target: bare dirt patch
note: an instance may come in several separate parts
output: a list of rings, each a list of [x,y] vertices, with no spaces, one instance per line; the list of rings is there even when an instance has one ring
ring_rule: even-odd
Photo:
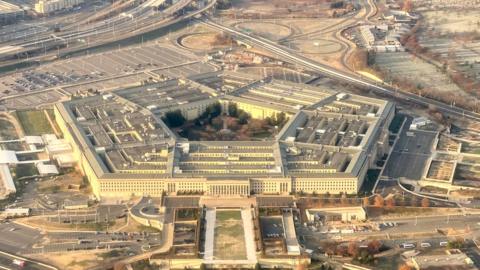
[[[212,32],[206,32],[202,33],[196,33],[189,35],[184,36],[180,41],[180,42],[184,47],[195,50],[210,50],[223,48],[230,47],[226,44],[217,44],[215,43],[216,39],[216,37],[218,33]]]
[[[73,257],[71,253],[67,254],[43,255],[35,255],[31,257],[43,261],[48,261],[49,263],[54,265],[61,269],[80,270],[90,268],[103,263],[103,259],[99,257],[95,253],[91,252],[92,253],[76,253]]]
[[[261,21],[263,22],[243,22],[236,25],[236,27],[240,29],[248,32],[252,32],[265,38],[273,40],[277,40],[288,37],[293,31],[287,26],[277,23],[271,22],[267,22]]]
[[[217,214],[215,227],[214,256],[216,259],[233,260],[237,260],[246,259],[246,248],[244,234],[243,224],[240,211],[218,211]]]
[[[319,39],[300,39],[293,42],[294,46],[301,52],[307,54],[331,54],[340,52],[343,49],[341,44],[337,42],[331,40]]]

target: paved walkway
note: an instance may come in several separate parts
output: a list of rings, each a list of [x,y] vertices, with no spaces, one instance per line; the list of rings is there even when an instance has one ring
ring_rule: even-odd
[[[251,209],[250,208],[246,208],[241,211],[241,212],[244,228],[245,241],[247,254],[247,260],[250,262],[255,263],[256,261],[256,253],[254,237],[254,231],[253,226]]]
[[[237,208],[245,207],[249,207],[253,204],[254,205],[256,205],[256,198],[254,197],[246,198],[248,197],[214,197],[202,196],[199,204],[202,205],[204,204],[205,206],[210,208],[219,207],[239,207]]]
[[[206,214],[206,222],[205,243],[205,250],[204,259],[207,261],[212,261],[214,257],[213,258],[214,244],[214,233],[216,218],[216,210],[214,209],[207,209]]]

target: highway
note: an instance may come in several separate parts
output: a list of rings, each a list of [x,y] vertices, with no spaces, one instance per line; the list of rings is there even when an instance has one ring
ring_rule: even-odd
[[[52,270],[58,269],[54,267],[43,263],[30,260],[26,258],[20,257],[19,256],[3,252],[0,251],[0,269],[5,270],[11,270],[22,269],[23,268],[17,265],[16,265],[12,262],[15,260],[25,261],[25,265],[23,269],[35,270]]]
[[[458,118],[462,118],[475,121],[480,121],[480,114],[454,106],[450,106],[438,101],[423,97],[410,93],[385,85],[381,85],[368,79],[353,74],[349,74],[319,63],[313,60],[309,59],[286,47],[282,46],[262,37],[257,36],[251,33],[245,33],[236,29],[225,26],[217,23],[208,17],[203,15],[201,22],[210,27],[229,33],[242,41],[269,51],[283,59],[307,69],[312,70],[329,77],[358,86],[367,88],[377,93],[404,100],[410,103],[426,107],[432,105],[436,107],[438,111]]]
[[[181,0],[161,11],[154,8],[164,2],[164,0],[148,0],[137,6],[132,7],[131,9],[120,14],[97,22],[82,25],[80,24],[65,26],[62,32],[47,31],[29,36],[26,40],[3,43],[4,47],[0,48],[3,58],[9,57],[20,54],[40,52],[45,52],[58,46],[67,48],[78,47],[82,48],[97,45],[102,42],[110,42],[121,39],[148,32],[169,24],[180,18],[184,18],[178,13],[193,2],[193,0]]]

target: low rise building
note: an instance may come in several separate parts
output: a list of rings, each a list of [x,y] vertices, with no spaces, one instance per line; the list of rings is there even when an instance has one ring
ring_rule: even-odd
[[[77,198],[73,198],[75,199],[68,199],[64,200],[64,209],[71,210],[81,209],[85,209],[89,207],[89,203],[88,199],[80,198],[82,199]]]
[[[29,208],[7,208],[3,213],[4,216],[9,217],[25,217],[30,215],[31,211],[31,209]]]
[[[5,199],[11,194],[16,193],[16,188],[14,184],[12,176],[9,169],[8,165],[4,164],[0,164],[0,199]]]
[[[332,207],[330,208],[320,208],[310,209],[306,210],[306,215],[309,221],[323,220],[324,221],[357,221],[366,220],[367,216],[365,210],[361,207]]]
[[[447,254],[435,255],[426,255],[416,256],[411,259],[413,266],[418,270],[452,269],[459,270],[473,270],[478,269],[474,264],[473,260],[465,254],[458,250],[454,250],[452,251],[448,251]]]
[[[45,176],[58,175],[59,173],[59,172],[56,166],[52,164],[46,164],[42,162],[40,162],[36,164],[36,167],[40,176]]]

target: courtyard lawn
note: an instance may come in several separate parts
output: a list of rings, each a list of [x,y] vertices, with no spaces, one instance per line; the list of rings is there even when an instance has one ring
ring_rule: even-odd
[[[53,133],[52,127],[47,119],[43,110],[29,110],[27,111],[17,111],[16,116],[20,123],[26,135],[40,135],[48,133]]]
[[[246,248],[243,224],[240,211],[231,210],[233,211],[217,211],[214,238],[214,246],[213,255],[216,260],[243,260],[247,259],[247,255]]]

